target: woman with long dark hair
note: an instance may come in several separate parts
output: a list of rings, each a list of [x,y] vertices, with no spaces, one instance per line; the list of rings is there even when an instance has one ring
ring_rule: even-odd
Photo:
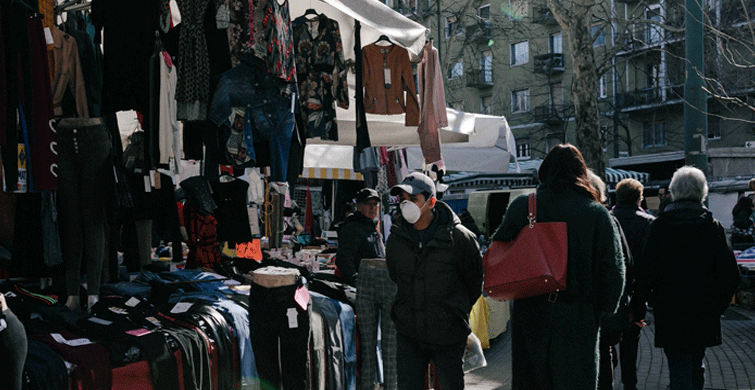
[[[559,293],[517,300],[513,304],[511,324],[512,336],[512,389],[593,389],[597,387],[599,319],[602,312],[613,313],[616,309],[624,286],[624,268],[620,234],[605,207],[600,204],[598,192],[591,186],[583,157],[577,148],[569,144],[562,144],[553,148],[545,158],[538,172],[540,182],[536,198],[538,222],[562,221],[567,223],[568,256],[566,289]],[[493,236],[493,240],[512,241],[527,224],[528,200],[524,195],[512,201],[501,225]]]

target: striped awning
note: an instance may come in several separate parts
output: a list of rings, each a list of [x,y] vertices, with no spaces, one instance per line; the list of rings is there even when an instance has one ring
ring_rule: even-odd
[[[606,167],[605,170],[605,176],[606,182],[611,184],[615,184],[619,182],[624,179],[629,178],[635,179],[643,183],[647,182],[649,179],[649,173],[626,170],[619,169]]]
[[[362,181],[363,179],[362,174],[349,169],[329,168],[308,168],[304,168],[300,178],[323,179],[332,179],[349,180]]]

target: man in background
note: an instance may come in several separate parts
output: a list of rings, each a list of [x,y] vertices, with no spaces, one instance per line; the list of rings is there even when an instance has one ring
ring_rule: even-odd
[[[377,223],[379,212],[380,196],[376,190],[369,188],[364,188],[357,193],[356,200],[356,211],[350,214],[338,229],[338,247],[335,262],[341,277],[348,284],[355,287],[361,259],[385,258],[385,251],[382,236],[377,228]]]
[[[633,313],[637,311],[631,307],[640,303],[632,301],[635,289],[635,265],[642,262],[641,256],[645,239],[651,223],[655,218],[640,207],[644,186],[638,181],[634,179],[625,179],[616,184],[616,197],[617,203],[611,212],[619,222],[626,238],[633,262],[626,265],[626,294],[629,300],[629,311],[621,314],[626,317],[625,326],[619,345],[619,359],[621,366],[622,382],[626,390],[636,390],[637,378],[636,371],[637,351],[641,328],[645,326],[644,322],[635,321]]]

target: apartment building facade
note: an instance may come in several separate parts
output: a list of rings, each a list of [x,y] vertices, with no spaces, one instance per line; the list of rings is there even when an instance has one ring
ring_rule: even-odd
[[[446,74],[445,86],[447,104],[454,108],[506,117],[516,138],[518,159],[541,159],[553,145],[563,142],[576,143],[573,101],[571,88],[573,76],[567,38],[543,0],[384,0],[386,4],[430,28]],[[591,31],[596,62],[607,69],[599,79],[597,92],[601,126],[595,135],[600,137],[607,166],[649,172],[652,181],[668,180],[675,169],[684,164],[684,95],[685,67],[684,4],[678,0],[607,0],[596,6]],[[706,3],[705,74],[709,91],[706,149],[709,157],[708,175],[711,180],[747,178],[755,174],[755,76],[752,37],[747,35],[755,17],[755,0],[710,0]]]

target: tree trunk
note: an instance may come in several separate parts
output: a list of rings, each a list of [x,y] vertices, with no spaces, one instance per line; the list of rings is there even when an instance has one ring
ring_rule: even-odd
[[[548,5],[566,36],[568,42],[573,71],[572,88],[572,94],[575,111],[576,139],[575,145],[582,153],[586,163],[599,177],[604,177],[604,170],[605,166],[602,149],[602,136],[600,131],[599,116],[597,101],[598,76],[597,67],[590,28],[592,14],[591,9],[592,3],[585,0],[577,0],[570,3],[571,7],[567,9],[563,4],[555,0],[547,0]]]

